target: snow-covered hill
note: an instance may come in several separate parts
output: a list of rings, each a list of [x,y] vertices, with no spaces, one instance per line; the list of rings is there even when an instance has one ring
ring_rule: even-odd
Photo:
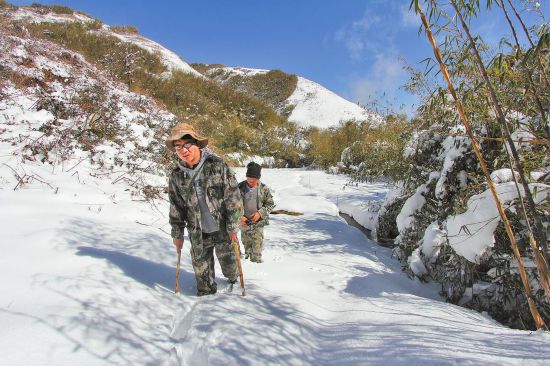
[[[374,126],[383,122],[381,116],[357,104],[343,98],[319,84],[299,76],[295,90],[278,109],[281,113],[285,110],[292,109],[289,120],[303,127],[315,126],[321,128],[336,126],[342,121],[352,120],[361,121],[370,121]],[[145,50],[159,55],[163,63],[168,69],[167,74],[176,69],[200,78],[205,77],[186,62],[177,54],[154,41],[140,35],[129,32],[114,31],[112,27],[102,23],[100,29],[88,31],[117,37],[123,41],[132,43]],[[91,23],[97,20],[77,11],[72,14],[62,14],[49,11],[45,8],[37,8],[19,7],[6,13],[8,17],[34,23],[51,22],[61,23],[66,22],[76,22]],[[246,77],[266,73],[270,70],[235,67],[210,68],[206,76],[216,75],[215,80],[222,82],[227,81],[231,76],[237,75]]]
[[[294,122],[303,127],[314,127],[325,128],[336,126],[342,121],[354,120],[357,121],[369,121],[374,127],[383,122],[382,117],[366,108],[351,102],[343,98],[319,84],[315,82],[299,76],[298,77],[297,85],[293,93],[286,100],[280,109],[280,112],[288,107],[292,107],[292,112],[289,117],[289,121]],[[255,75],[268,73],[270,70],[239,67],[224,67],[212,67],[207,70],[206,75],[222,83],[225,83],[230,80],[232,76],[237,76],[250,77]]]
[[[105,34],[114,36],[126,42],[132,43],[150,52],[158,54],[163,62],[167,67],[169,71],[176,70],[191,74],[200,77],[204,76],[195,70],[177,54],[161,45],[153,41],[138,34],[124,33],[118,33],[112,30],[110,25],[103,24],[101,28],[97,31]],[[72,14],[59,14],[54,12],[40,13],[38,9],[20,7],[8,13],[9,17],[35,23],[48,22],[80,22],[89,23],[96,20],[84,14],[76,12]]]
[[[338,125],[339,122],[348,120],[365,121],[369,121],[375,127],[383,122],[381,116],[367,109],[349,101],[341,97],[317,83],[299,76],[295,92],[286,100],[288,105],[295,106],[289,118],[289,120],[306,127],[311,126],[325,128]]]
[[[4,24],[0,30],[0,60],[3,70],[0,80],[0,135],[7,157],[3,162],[20,180],[20,184],[38,179],[24,163],[32,162],[38,166],[50,163],[55,170],[58,163],[62,171],[76,164],[91,164],[99,175],[105,172],[127,172],[121,179],[126,180],[131,172],[136,180],[132,190],[137,196],[154,187],[164,187],[165,181],[162,177],[165,167],[157,163],[164,149],[162,139],[169,128],[175,124],[176,117],[150,98],[129,91],[127,86],[89,63],[82,55],[62,47],[48,40],[30,38],[27,33],[12,29]],[[17,16],[31,16],[24,9],[18,9]]]

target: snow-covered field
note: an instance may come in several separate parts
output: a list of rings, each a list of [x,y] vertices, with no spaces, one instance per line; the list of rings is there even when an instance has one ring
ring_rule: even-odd
[[[8,166],[0,166],[1,238],[0,279],[0,365],[264,365],[268,364],[299,365],[544,365],[550,362],[550,335],[543,332],[529,332],[509,329],[478,313],[440,301],[436,287],[407,278],[389,250],[376,245],[337,216],[338,208],[348,211],[366,201],[381,199],[387,190],[381,185],[347,185],[346,178],[313,171],[264,169],[262,180],[273,188],[277,208],[304,212],[303,216],[272,215],[272,225],[267,226],[263,265],[243,260],[247,296],[242,297],[237,286],[230,294],[218,268],[219,294],[200,298],[195,296],[195,282],[186,241],[182,258],[181,295],[173,295],[176,256],[168,234],[166,202],[154,207],[145,202],[133,201],[124,184],[112,184],[112,179],[91,178],[84,163],[69,172],[56,171],[38,164],[27,166],[28,172],[57,183],[58,192],[35,181],[14,191]],[[244,169],[237,168],[238,179],[244,178]]]

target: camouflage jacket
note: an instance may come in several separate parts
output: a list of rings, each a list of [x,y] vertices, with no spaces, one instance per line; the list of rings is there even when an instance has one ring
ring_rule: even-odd
[[[261,182],[260,181],[257,187],[258,191],[258,195],[257,208],[262,218],[256,223],[251,226],[262,227],[269,224],[269,215],[275,206],[275,204],[269,187]],[[239,183],[239,189],[244,200],[244,196],[247,191],[247,182],[246,180]]]
[[[203,246],[202,241],[201,216],[196,192],[193,183],[193,179],[198,179],[205,195],[207,206],[214,219],[218,224],[221,231],[231,232],[238,229],[239,221],[243,214],[242,200],[234,174],[227,164],[219,157],[206,150],[200,151],[205,163],[195,169],[190,169],[180,166],[172,171],[169,181],[169,197],[170,203],[169,222],[172,228],[171,233],[172,238],[183,238],[184,228],[187,228],[192,247],[196,255],[201,255]]]

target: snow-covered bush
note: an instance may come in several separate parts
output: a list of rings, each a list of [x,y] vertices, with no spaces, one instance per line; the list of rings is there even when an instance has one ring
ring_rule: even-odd
[[[509,241],[499,217],[497,210],[472,151],[469,139],[461,135],[460,129],[443,127],[437,124],[426,130],[416,133],[407,145],[406,152],[411,162],[407,175],[394,194],[390,194],[380,213],[377,231],[378,237],[386,237],[397,231],[394,250],[407,272],[424,280],[435,280],[441,284],[442,294],[448,301],[489,313],[496,319],[514,327],[529,328],[533,326]],[[532,260],[532,251],[529,245],[525,224],[518,212],[517,194],[510,170],[502,169],[504,162],[501,148],[492,144],[483,144],[483,151],[488,160],[492,157],[499,157],[490,161],[490,167],[495,171],[492,175],[501,199],[510,218],[532,282],[538,307],[546,321],[550,320],[550,305],[537,280],[537,272]],[[548,221],[548,184],[533,183],[530,190],[539,192],[537,200]]]

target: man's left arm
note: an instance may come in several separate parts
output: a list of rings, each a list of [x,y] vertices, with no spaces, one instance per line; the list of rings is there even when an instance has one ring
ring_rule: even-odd
[[[268,187],[264,185],[262,188],[262,206],[258,211],[261,216],[262,219],[267,218],[275,206],[273,198],[269,188]]]

